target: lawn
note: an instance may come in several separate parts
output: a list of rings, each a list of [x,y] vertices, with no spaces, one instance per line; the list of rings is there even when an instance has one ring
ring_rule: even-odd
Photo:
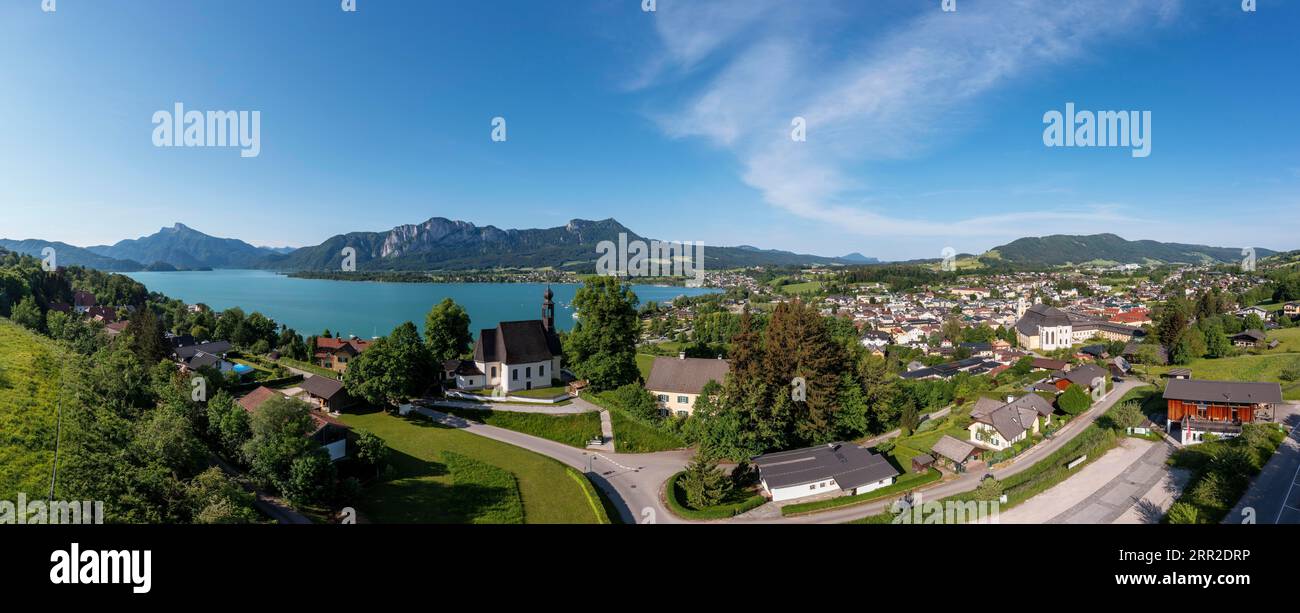
[[[636,364],[643,380],[649,380],[651,369],[656,356],[648,354],[638,353],[636,356]]]
[[[0,318],[0,377],[0,500],[15,500],[19,491],[33,498],[42,497],[49,489],[57,415],[57,398],[60,385],[59,370],[65,359],[62,349],[54,342],[30,332],[4,318]]]
[[[317,365],[288,358],[282,356],[278,361],[278,363],[287,367],[293,368],[313,374],[335,379],[340,379],[340,374],[334,371],[321,367]]]
[[[568,395],[567,387],[561,386],[557,387],[537,388],[529,390],[520,390],[509,393],[512,396],[536,399],[551,399]]]
[[[822,288],[822,283],[817,281],[804,282],[786,285],[780,287],[781,292],[788,295],[793,295],[819,292]]]
[[[665,489],[668,505],[674,514],[687,519],[698,520],[712,520],[729,518],[746,512],[764,504],[767,500],[754,488],[743,489],[735,487],[721,504],[701,509],[696,509],[689,506],[685,492],[678,482],[685,472],[679,472],[671,477],[666,484]]]
[[[601,427],[599,412],[590,412],[568,415],[553,415],[493,410],[489,409],[473,409],[444,406],[438,406],[437,410],[482,423],[539,437],[584,449],[588,441],[600,435]]]
[[[597,523],[597,518],[582,488],[566,471],[566,466],[550,458],[510,445],[436,424],[423,418],[403,418],[379,411],[362,414],[344,414],[341,419],[352,427],[367,430],[384,439],[391,449],[395,474],[389,480],[368,487],[359,508],[364,517],[376,523],[480,523],[509,519],[509,500],[515,495],[496,472],[482,466],[460,463],[450,452],[512,475],[517,487],[517,495],[522,501],[522,518],[525,523]]]
[[[1235,357],[1215,359],[1204,358],[1195,360],[1186,366],[1154,366],[1150,369],[1153,377],[1175,368],[1190,368],[1195,379],[1210,380],[1261,382],[1277,382],[1282,384],[1285,400],[1300,400],[1300,382],[1283,382],[1280,375],[1286,369],[1300,366],[1300,353],[1281,353],[1274,351],[1261,355],[1243,355]],[[1288,338],[1287,342],[1298,342]]]

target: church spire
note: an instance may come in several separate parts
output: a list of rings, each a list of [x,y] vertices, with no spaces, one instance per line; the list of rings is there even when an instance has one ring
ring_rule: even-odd
[[[544,294],[544,300],[542,304],[542,322],[545,329],[552,332],[554,328],[554,304],[552,300],[553,296],[553,292],[548,284]]]

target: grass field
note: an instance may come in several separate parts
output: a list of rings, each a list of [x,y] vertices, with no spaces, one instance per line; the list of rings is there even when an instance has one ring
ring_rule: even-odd
[[[490,425],[528,434],[580,448],[585,448],[587,442],[601,434],[600,413],[591,412],[568,415],[553,415],[492,410],[488,409],[473,409],[439,406],[437,410]]]
[[[793,295],[819,292],[822,288],[822,283],[815,281],[805,282],[786,285],[780,287],[781,292],[788,295]]]
[[[698,520],[712,520],[729,518],[746,512],[764,504],[767,500],[755,488],[743,489],[733,489],[731,493],[721,504],[701,509],[696,509],[689,506],[686,494],[679,481],[686,473],[680,472],[670,477],[666,484],[665,490],[668,506],[674,514],[687,519]]]
[[[511,493],[497,473],[483,468],[449,462],[445,453],[450,452],[509,473],[515,480],[525,523],[597,523],[597,518],[581,487],[567,473],[564,465],[552,459],[523,449],[417,418],[406,419],[383,412],[344,414],[341,418],[350,426],[367,430],[384,439],[392,450],[392,460],[396,473],[391,480],[368,487],[358,510],[369,520],[378,523],[477,523],[495,521],[505,518]]]
[[[24,492],[30,497],[42,497],[48,491],[55,436],[59,382],[59,369],[64,359],[62,350],[53,342],[26,330],[4,318],[0,318],[0,500],[15,500],[17,492]]]
[[[1260,382],[1281,382],[1285,400],[1300,400],[1300,382],[1283,382],[1280,375],[1286,369],[1300,366],[1300,353],[1279,353],[1275,351],[1262,355],[1244,355],[1230,358],[1212,359],[1198,359],[1180,368],[1191,368],[1194,379],[1211,380]],[[1179,366],[1164,367],[1156,366],[1150,369],[1153,376],[1159,375]]]
[[[648,354],[637,353],[636,358],[636,363],[643,380],[648,380],[653,363],[656,356]]]

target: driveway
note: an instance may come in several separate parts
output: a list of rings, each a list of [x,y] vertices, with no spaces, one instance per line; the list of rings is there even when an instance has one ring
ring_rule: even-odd
[[[1252,483],[1248,491],[1224,520],[1225,523],[1238,523],[1251,519],[1260,524],[1300,524],[1300,406],[1290,404],[1278,410],[1277,421],[1292,429],[1279,449]],[[1254,509],[1250,514],[1246,509]]]

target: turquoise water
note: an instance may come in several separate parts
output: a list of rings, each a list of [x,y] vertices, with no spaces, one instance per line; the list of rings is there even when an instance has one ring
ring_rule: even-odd
[[[433,284],[361,282],[293,278],[267,271],[219,270],[208,272],[141,272],[127,274],[151,290],[190,303],[204,303],[217,310],[239,306],[247,313],[257,311],[304,334],[318,334],[327,328],[336,334],[353,334],[363,338],[386,334],[402,322],[411,321],[422,328],[425,316],[432,306],[448,296],[465,308],[471,317],[471,330],[477,336],[479,329],[495,327],[498,322],[540,318],[542,297],[546,284],[497,284],[479,283]],[[570,330],[575,322],[571,302],[579,286],[575,284],[557,284],[553,286],[557,328]],[[711,289],[637,285],[632,288],[643,304],[649,301],[666,302],[680,295],[698,295],[718,291]]]

